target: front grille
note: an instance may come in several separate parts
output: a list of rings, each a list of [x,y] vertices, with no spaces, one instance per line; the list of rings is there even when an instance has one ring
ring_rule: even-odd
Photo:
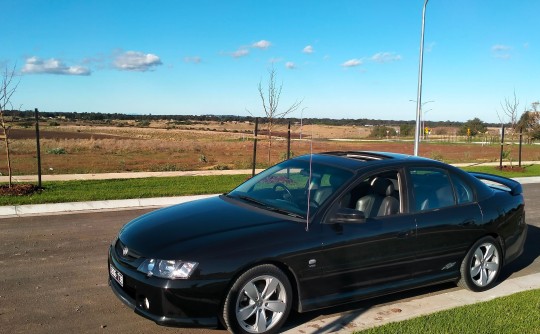
[[[128,264],[131,264],[136,261],[141,257],[139,254],[132,250],[124,244],[122,243],[120,239],[118,239],[114,247],[115,253],[116,258],[121,261]]]

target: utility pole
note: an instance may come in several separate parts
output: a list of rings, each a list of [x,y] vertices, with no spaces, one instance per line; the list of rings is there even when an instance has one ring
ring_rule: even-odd
[[[423,7],[422,20],[421,36],[420,47],[420,54],[419,67],[418,78],[417,97],[416,120],[415,136],[414,151],[414,155],[418,157],[418,151],[420,138],[421,124],[421,110],[422,102],[421,104],[422,88],[423,61],[424,40],[425,22],[425,16],[427,4],[429,0],[425,0]]]

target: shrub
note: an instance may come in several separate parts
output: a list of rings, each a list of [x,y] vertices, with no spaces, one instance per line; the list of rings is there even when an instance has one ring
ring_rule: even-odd
[[[66,152],[65,148],[52,148],[46,151],[48,152],[46,153],[51,154],[57,154],[55,155],[67,154],[67,150]]]
[[[285,152],[281,153],[280,158],[281,161],[283,161],[287,159],[287,154],[288,153]],[[295,155],[293,151],[290,151],[290,158],[293,158]]]
[[[214,170],[228,170],[230,169],[228,165],[220,164],[216,165],[211,168]]]
[[[393,128],[384,126],[376,126],[374,127],[373,127],[369,137],[376,138],[385,138],[391,136],[395,136],[397,131]]]
[[[439,161],[444,162],[444,158],[443,154],[442,154],[439,152],[432,152],[431,155],[431,159]]]

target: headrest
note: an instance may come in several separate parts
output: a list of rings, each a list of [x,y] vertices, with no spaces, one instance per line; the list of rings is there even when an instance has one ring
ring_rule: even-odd
[[[330,185],[334,188],[337,188],[342,185],[343,181],[343,178],[337,175],[331,175],[329,179],[329,181]]]
[[[373,188],[374,192],[382,196],[390,196],[392,195],[394,191],[394,187],[392,182],[388,179],[380,177],[377,177],[371,181],[371,187]]]

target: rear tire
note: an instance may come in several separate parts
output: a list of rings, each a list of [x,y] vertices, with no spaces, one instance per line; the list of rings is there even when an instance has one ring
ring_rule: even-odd
[[[460,269],[461,277],[457,284],[462,287],[477,292],[484,291],[492,288],[495,284],[502,268],[502,253],[500,245],[494,238],[487,236],[477,241],[471,248],[463,260]]]
[[[273,265],[266,264],[254,267],[243,273],[235,282],[229,291],[225,300],[223,308],[223,320],[228,330],[233,333],[254,334],[269,334],[276,333],[286,320],[290,312],[292,305],[292,289],[289,281],[286,275],[279,269]]]

